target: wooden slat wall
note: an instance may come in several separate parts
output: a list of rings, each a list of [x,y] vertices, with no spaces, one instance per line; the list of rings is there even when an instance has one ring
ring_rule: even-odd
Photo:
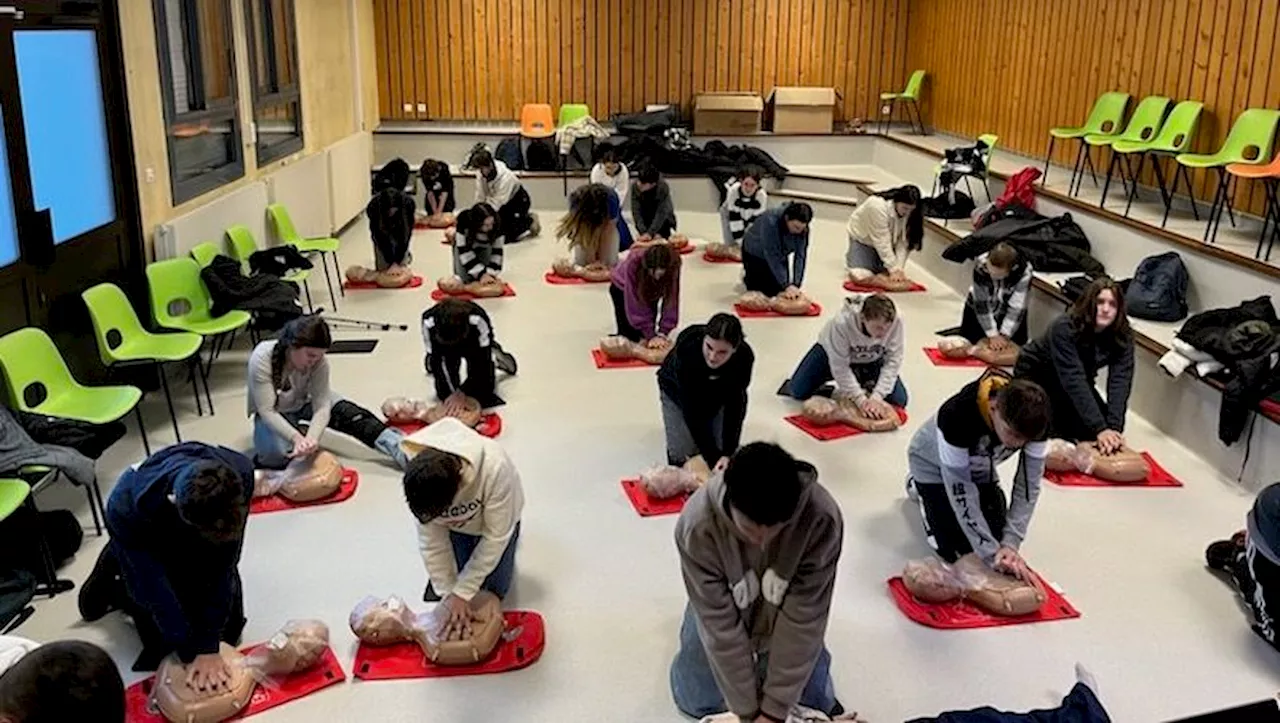
[[[937,129],[972,137],[985,132],[998,133],[1001,145],[1032,156],[1044,157],[1050,127],[1082,124],[1096,96],[1108,90],[1124,90],[1134,98],[1132,108],[1146,95],[1165,95],[1173,100],[1196,99],[1206,104],[1194,150],[1209,153],[1219,148],[1236,116],[1248,107],[1280,107],[1280,28],[1277,24],[1280,0],[971,0],[962,3],[939,0],[909,0],[910,42],[907,51],[908,67],[927,69],[925,117]],[[1261,190],[1244,183],[1237,193],[1237,204],[1261,210]],[[1207,173],[1196,173],[1192,181],[1198,197],[1212,196],[1214,183]],[[1075,145],[1059,143],[1054,153],[1056,162],[1069,164],[1074,161]]]
[[[835,86],[843,96],[839,114],[846,119],[874,114],[879,91],[901,87],[909,71],[906,56],[910,0],[374,0],[377,33],[380,116],[385,120],[507,120],[516,118],[523,103],[587,102],[596,118],[643,109],[646,103],[677,102],[689,110],[695,93],[718,90],[753,90],[764,95],[777,85]]]

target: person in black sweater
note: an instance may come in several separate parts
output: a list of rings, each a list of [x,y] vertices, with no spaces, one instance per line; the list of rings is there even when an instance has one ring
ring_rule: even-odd
[[[690,458],[699,455],[709,467],[714,467],[720,459],[733,453],[738,447],[747,408],[747,392],[754,363],[754,351],[746,342],[740,320],[729,314],[717,313],[707,323],[688,327],[679,334],[674,346],[657,373],[669,465],[680,466]]]
[[[424,190],[424,209],[430,218],[438,218],[447,213],[452,213],[456,206],[454,180],[448,164],[434,159],[425,159],[420,166],[419,173]]]
[[[1015,366],[1015,377],[1029,379],[1042,386],[1049,395],[1054,413],[1051,436],[1075,442],[1096,440],[1102,454],[1115,453],[1126,443],[1123,434],[1134,369],[1134,341],[1126,313],[1124,295],[1116,282],[1104,276],[1090,284],[1064,315],[1055,320],[1046,332],[1024,347]],[[1106,399],[1095,388],[1098,373],[1104,366],[1108,369]]]
[[[482,307],[472,301],[447,297],[422,313],[421,326],[425,350],[424,365],[428,374],[433,377],[437,396],[451,414],[462,410],[466,396],[475,399],[485,408],[501,405],[504,401],[496,395],[496,368],[512,376],[517,373],[515,358],[503,349],[494,337],[492,321]],[[461,367],[464,360],[467,367],[467,378],[462,380]]]

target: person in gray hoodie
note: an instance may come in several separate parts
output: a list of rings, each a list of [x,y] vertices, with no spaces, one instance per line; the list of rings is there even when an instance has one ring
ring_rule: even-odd
[[[783,721],[798,704],[833,716],[844,712],[835,696],[824,639],[842,544],[843,522],[838,504],[818,481],[814,466],[797,460],[777,445],[757,441],[741,448],[725,463],[718,464],[708,483],[690,498],[677,523],[675,537],[688,599],[681,628],[679,650],[670,669],[671,689],[678,709],[696,718],[727,711],[746,721]]]
[[[1025,579],[1030,574],[1019,552],[1035,510],[1045,466],[1051,409],[1048,394],[1034,382],[1010,379],[1004,372],[992,371],[962,388],[916,431],[908,447],[908,494],[920,503],[927,543],[949,563],[974,551],[990,568]],[[1011,502],[1007,502],[995,467],[1020,451]]]
[[[841,310],[822,329],[818,342],[809,351],[779,393],[800,400],[808,399],[830,382],[835,382],[834,397],[853,401],[864,414],[874,419],[886,418],[894,413],[890,406],[903,407],[907,405],[908,395],[899,375],[905,354],[904,325],[893,301],[885,294],[878,293],[863,298],[847,298]]]

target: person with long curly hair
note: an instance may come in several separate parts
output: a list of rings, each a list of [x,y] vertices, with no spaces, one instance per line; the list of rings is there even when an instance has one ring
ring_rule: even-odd
[[[579,187],[570,195],[569,212],[562,218],[557,229],[557,238],[566,239],[573,256],[573,263],[580,266],[601,265],[613,269],[618,263],[621,241],[618,221],[621,216],[621,209],[616,194],[604,185],[592,183]]]

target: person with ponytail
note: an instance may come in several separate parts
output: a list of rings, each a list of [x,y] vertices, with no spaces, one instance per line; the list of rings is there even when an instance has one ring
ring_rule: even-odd
[[[923,242],[923,209],[919,187],[912,185],[905,185],[872,195],[860,203],[851,215],[847,226],[848,238],[846,265],[850,277],[853,281],[861,283],[873,276],[886,275],[894,282],[906,281],[905,266],[910,252],[921,250]]]
[[[678,324],[681,262],[680,254],[667,245],[660,244],[634,250],[613,270],[610,291],[617,327],[617,334],[631,341],[655,348],[668,344],[670,334]]]
[[[248,411],[254,422],[253,438],[256,466],[268,468],[283,468],[291,459],[313,455],[319,448],[319,441],[325,430],[329,428],[356,438],[367,446],[389,456],[402,470],[408,462],[400,448],[402,432],[387,427],[375,414],[333,393],[330,388],[330,371],[326,354],[332,343],[330,328],[320,316],[303,316],[286,324],[278,339],[260,342],[251,353],[248,368]],[[309,420],[306,432],[301,431],[302,420]]]

